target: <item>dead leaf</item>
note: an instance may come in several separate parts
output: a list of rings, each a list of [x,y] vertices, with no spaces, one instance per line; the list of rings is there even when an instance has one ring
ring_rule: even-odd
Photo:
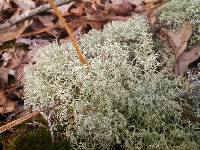
[[[1,67],[0,70],[0,88],[6,87],[4,86],[7,85],[8,81],[8,79],[9,69],[5,68],[6,67]]]
[[[71,13],[77,16],[82,16],[85,11],[85,3],[82,3],[80,4],[76,7],[71,9],[70,12]]]
[[[5,93],[0,91],[0,106],[7,104],[6,103],[6,97]]]
[[[49,44],[50,42],[48,40],[40,39],[34,39],[31,41],[31,45],[29,45],[29,47],[30,51],[28,51],[23,61],[27,63],[25,64],[32,65],[36,62],[37,58],[36,60],[36,54],[39,48],[43,47]]]
[[[8,75],[12,75],[14,78],[16,82],[20,82],[20,81],[23,77],[24,73],[23,72],[24,65],[31,61],[27,58],[27,51],[20,49],[16,47],[13,48],[11,48],[7,51],[2,54],[2,59],[4,64],[3,65],[0,69],[0,80],[2,85],[0,85],[0,87],[5,87],[5,85],[8,85]],[[32,44],[31,42],[30,44]]]
[[[9,49],[5,52],[4,52],[1,54],[3,62],[3,66],[6,66],[7,64],[11,58],[11,56],[8,51],[12,49]]]
[[[139,13],[143,11],[144,11],[144,5],[143,0],[128,0],[131,4],[135,6],[134,12]]]
[[[16,109],[16,103],[14,102],[9,101],[7,102],[6,103],[6,104],[0,107],[0,114],[9,113],[10,112],[14,112]]]
[[[32,9],[36,7],[35,2],[34,2],[31,0],[13,0],[14,3],[22,10],[28,10]]]
[[[61,6],[59,7],[58,7],[61,12],[63,16],[69,15],[69,12],[68,12],[71,7],[75,4],[75,1],[73,1],[69,3]]]
[[[0,92],[0,114],[2,114],[12,112],[16,110],[16,103],[12,101],[7,98],[5,93],[1,91]]]
[[[145,5],[146,4],[151,3],[155,4],[160,3],[163,1],[161,0],[144,0]]]
[[[143,1],[144,0],[128,0],[129,2],[137,6],[140,5],[142,5]]]
[[[111,10],[112,10],[119,16],[129,16],[133,14],[134,13],[140,13],[144,11],[144,5],[143,0],[112,0]]]
[[[9,2],[10,1],[4,0],[0,0],[0,9],[1,11],[7,9],[11,8],[11,6]]]
[[[152,11],[147,14],[147,15],[150,25],[154,25],[157,21],[156,14],[155,16],[156,12],[155,10]]]
[[[3,42],[4,42],[15,39],[19,37],[20,37],[21,33],[25,32],[23,31],[32,23],[28,20],[25,21],[21,23],[16,26],[11,27],[4,30],[0,31],[0,41]]]
[[[170,46],[170,47],[174,50],[175,54],[177,60],[178,58],[183,52],[186,49],[188,41],[190,38],[192,34],[192,25],[188,22],[184,22],[182,26],[179,31],[175,33],[163,28],[161,29],[164,33],[165,34],[166,34],[168,42],[169,42]]]
[[[16,49],[15,51],[11,52],[10,53],[12,57],[8,63],[6,67],[10,69],[15,69],[21,65],[21,64],[25,64],[26,62],[25,63],[26,60],[25,59],[27,52],[23,50]]]
[[[122,4],[124,0],[111,0],[112,2],[112,4],[117,5],[118,5]]]
[[[114,14],[115,12],[115,16],[130,16],[134,9],[133,4],[128,1],[129,0],[124,0],[123,3],[119,4],[112,4],[110,8],[110,9]],[[108,13],[107,16],[111,15],[108,11],[109,15]],[[105,17],[104,15],[103,17]]]
[[[88,24],[93,28],[98,30],[102,29],[103,25],[103,22],[97,21],[88,21]],[[87,23],[87,22],[86,21],[86,23]]]
[[[163,4],[163,0],[144,0],[144,11],[148,18],[150,25],[154,25],[157,21],[156,13],[157,13],[160,8],[161,8]]]
[[[54,24],[53,21],[54,17],[49,15],[44,15],[46,16],[39,16],[37,17],[44,26],[50,26]]]
[[[27,38],[20,38],[16,40],[16,44],[28,45],[29,47],[32,43],[32,40]]]
[[[178,76],[180,76],[184,75],[184,74],[188,69],[189,64],[190,64],[195,61],[200,57],[200,45],[195,47],[189,51],[185,51],[182,53],[181,53],[176,62],[175,70],[175,74]]]

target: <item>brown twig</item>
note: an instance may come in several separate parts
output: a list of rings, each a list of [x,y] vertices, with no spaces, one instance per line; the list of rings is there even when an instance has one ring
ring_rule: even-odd
[[[79,60],[81,64],[87,64],[86,58],[82,53],[78,44],[77,40],[74,35],[72,30],[67,23],[62,15],[62,14],[59,10],[56,5],[53,1],[54,0],[48,0],[48,2],[51,6],[58,17],[60,22],[61,22],[64,27],[69,35],[69,38],[71,42],[72,42],[74,47],[76,50]]]
[[[27,119],[31,119],[31,118],[40,114],[40,112],[36,112],[38,111],[31,113],[21,118],[15,120],[0,127],[0,133],[2,133],[7,130],[11,129],[11,128],[24,122],[25,121],[29,120]]]
[[[44,109],[37,111],[35,111],[24,116],[11,122],[4,125],[0,127],[0,133],[4,133],[3,132],[8,130],[26,121],[38,115],[42,112],[46,112],[58,106],[59,105],[61,104],[59,103],[58,103],[54,105],[49,107],[48,109]]]
[[[59,26],[58,24],[53,24],[55,25],[52,25],[39,29],[35,31],[30,32],[22,34],[20,37],[25,37],[39,34],[45,32],[49,31],[50,30]]]
[[[28,12],[24,12],[24,13],[18,16],[14,17],[11,18],[4,23],[2,24],[0,24],[0,31],[10,27],[16,24],[18,24],[18,23],[27,19],[42,12],[43,12],[47,11],[51,9],[50,4],[46,4],[44,5],[43,5],[32,10]],[[74,1],[76,0],[60,0],[54,4],[57,6],[60,6]]]

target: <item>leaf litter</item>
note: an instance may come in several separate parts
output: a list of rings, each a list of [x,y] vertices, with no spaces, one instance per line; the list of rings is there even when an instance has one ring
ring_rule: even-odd
[[[24,93],[16,87],[22,87],[24,82],[23,75],[23,71],[25,64],[33,65],[35,62],[34,57],[38,48],[48,44],[56,39],[61,42],[68,40],[68,35],[65,31],[63,26],[60,24],[56,15],[52,10],[50,10],[34,15],[34,16],[20,22],[15,25],[0,31],[0,62],[4,63],[0,67],[0,113],[2,114],[13,113],[17,111],[18,101],[13,101],[7,98],[14,94],[19,99]],[[164,0],[103,0],[105,1],[98,0],[82,0],[78,1],[72,1],[69,3],[58,7],[74,32],[75,34],[86,33],[93,28],[99,30],[101,30],[105,24],[113,20],[126,20],[133,17],[138,14],[144,13],[149,17],[149,21],[153,26],[156,21],[154,11],[166,1]],[[161,29],[163,38],[167,39],[169,45],[174,52],[176,61],[175,68],[175,75],[184,75],[188,70],[189,65],[200,57],[200,46],[197,46],[188,50],[187,48],[187,44],[192,34],[192,25],[186,21],[182,26],[179,31],[173,32],[164,28]],[[19,17],[21,14],[30,12],[39,6],[48,4],[46,2],[39,0],[29,0],[25,1],[21,0],[14,0],[15,6],[12,2],[5,0],[0,0],[0,9],[1,7],[0,16],[0,24],[13,17]],[[14,89],[9,92],[4,92],[11,87]],[[14,81],[10,81],[10,76],[14,77]],[[14,44],[5,48],[10,42]]]

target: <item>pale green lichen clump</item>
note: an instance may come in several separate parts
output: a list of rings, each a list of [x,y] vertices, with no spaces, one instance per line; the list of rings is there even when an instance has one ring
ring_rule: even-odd
[[[168,77],[156,71],[159,64],[156,60],[156,56],[153,50],[153,43],[150,31],[148,25],[143,17],[137,17],[136,19],[125,22],[114,22],[108,25],[104,30],[100,32],[92,30],[90,33],[81,38],[80,43],[81,48],[88,56],[89,65],[80,65],[75,53],[75,51],[70,43],[65,44],[60,46],[55,43],[43,48],[39,50],[36,64],[33,67],[26,70],[26,76],[25,91],[26,95],[25,106],[28,107],[32,106],[34,110],[45,108],[57,102],[60,104],[54,110],[54,119],[52,120],[55,126],[61,128],[65,131],[64,134],[68,138],[75,149],[112,149],[121,148],[133,150],[134,149],[184,149],[197,149],[197,144],[193,139],[193,134],[192,129],[188,127],[186,121],[181,120],[181,114],[182,108],[174,99],[179,85],[179,81],[174,79],[170,80]]]
[[[164,25],[168,25],[171,30],[177,31],[185,21],[189,21],[193,26],[193,33],[192,37],[190,41],[190,46],[194,46],[200,43],[200,0],[171,0],[171,1],[167,3],[165,7],[160,11],[159,10],[158,17],[160,22]]]

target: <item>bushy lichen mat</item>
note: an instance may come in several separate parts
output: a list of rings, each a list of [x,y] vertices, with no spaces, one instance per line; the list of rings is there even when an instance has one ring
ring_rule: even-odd
[[[136,149],[161,149],[165,150],[172,149],[197,149],[198,145],[193,134],[195,125],[181,119],[182,106],[175,101],[176,94],[181,85],[178,79],[171,78],[157,71],[157,67],[159,67],[154,50],[151,31],[145,17],[137,17],[137,18],[122,22],[117,21],[106,26],[104,30],[100,32],[93,30],[88,34],[83,36],[80,41],[80,46],[88,58],[89,65],[80,65],[76,55],[75,51],[70,43],[59,45],[55,43],[38,50],[37,63],[31,68],[27,68],[25,77],[26,81],[25,88],[26,97],[25,104],[26,108],[31,107],[35,110],[46,108],[56,103],[60,104],[54,109],[52,122],[59,132],[67,137],[75,149],[114,149],[118,148],[131,150]]]
[[[195,46],[200,43],[200,0],[171,0],[167,3],[166,3],[165,7],[157,13],[158,17],[159,20],[161,24],[169,27],[169,29],[176,31],[180,28],[183,23],[186,22],[186,21],[191,23],[193,28],[193,34],[191,39],[189,43],[189,46]]]

